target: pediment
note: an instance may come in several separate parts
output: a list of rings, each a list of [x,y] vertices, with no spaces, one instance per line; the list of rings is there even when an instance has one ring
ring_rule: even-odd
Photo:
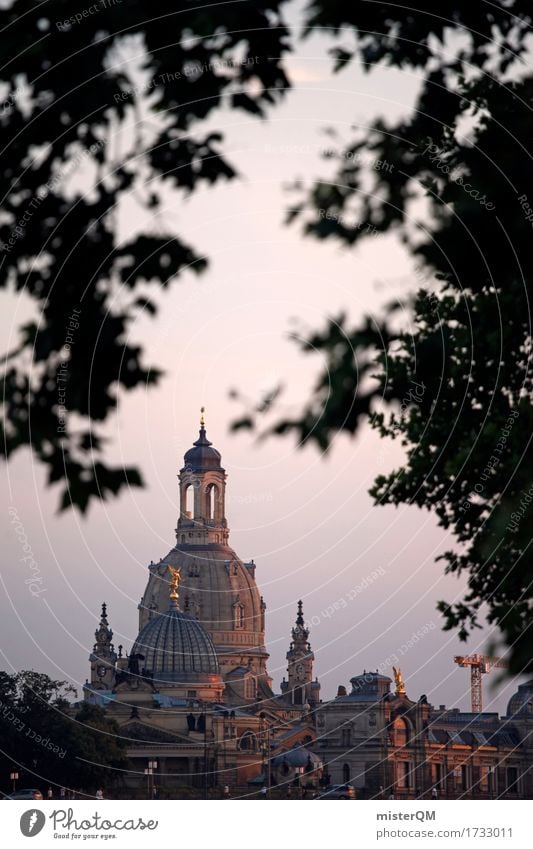
[[[121,726],[121,733],[127,742],[131,742],[135,744],[151,743],[170,744],[177,744],[187,742],[186,737],[172,732],[144,724],[144,723],[133,721]]]

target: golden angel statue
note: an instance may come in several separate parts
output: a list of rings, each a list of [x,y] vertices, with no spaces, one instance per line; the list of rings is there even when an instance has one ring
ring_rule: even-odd
[[[176,569],[169,565],[168,570],[171,576],[170,580],[169,595],[170,600],[177,600],[179,596],[178,591],[181,577],[180,572],[180,568]]]

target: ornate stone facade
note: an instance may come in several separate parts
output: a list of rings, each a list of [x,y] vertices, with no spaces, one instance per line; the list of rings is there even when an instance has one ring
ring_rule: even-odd
[[[255,698],[257,686],[270,692],[271,682],[265,669],[268,656],[265,646],[265,604],[258,590],[255,578],[256,567],[253,562],[243,562],[229,545],[229,532],[225,512],[226,473],[221,464],[221,455],[207,438],[205,426],[202,420],[199,438],[185,455],[184,464],[179,474],[179,513],[176,530],[176,544],[159,563],[150,563],[148,582],[139,607],[139,630],[143,628],[149,618],[166,609],[168,594],[168,566],[181,570],[181,594],[183,609],[202,622],[212,639],[216,649],[222,674],[225,678],[238,667],[249,670],[248,697]]]
[[[444,708],[434,709],[424,696],[413,702],[397,685],[395,693],[390,691],[391,679],[376,672],[364,673],[351,679],[351,690],[348,694],[342,686],[336,699],[319,705],[316,714],[318,739],[315,750],[324,762],[328,780],[334,783],[349,782],[358,789],[360,795],[369,798],[443,798],[448,799],[533,798],[533,782],[531,767],[533,755],[533,681],[523,685],[509,703],[508,714],[504,719],[490,713],[472,714]]]
[[[179,476],[179,508],[175,545],[161,561],[149,564],[147,585],[139,606],[139,634],[129,652],[115,651],[105,603],[90,659],[90,679],[84,687],[85,700],[102,706],[119,725],[133,769],[126,779],[126,791],[149,792],[155,786],[171,795],[181,788],[239,787],[244,794],[265,783],[283,788],[295,783],[300,790],[302,778],[314,785],[351,783],[362,798],[533,798],[533,681],[519,687],[503,720],[495,714],[465,714],[456,710],[434,709],[423,695],[415,702],[408,697],[400,670],[394,670],[396,688],[391,692],[391,679],[374,671],[353,677],[349,694],[342,686],[335,700],[320,701],[320,683],[313,677],[314,657],[300,601],[287,657],[287,678],[282,680],[280,695],[273,692],[267,669],[268,654],[265,647],[265,605],[255,581],[256,564],[242,561],[230,547],[225,507],[226,477],[220,454],[207,438],[203,417],[198,439],[186,454]]]
[[[303,620],[301,601],[288,659],[289,691],[274,695],[266,666],[268,655],[265,648],[265,605],[255,582],[255,563],[242,561],[229,546],[229,533],[225,512],[226,475],[219,452],[209,442],[202,419],[199,438],[185,456],[179,476],[179,513],[176,531],[176,544],[165,558],[149,565],[147,585],[139,607],[139,634],[128,654],[115,653],[105,605],[91,658],[91,678],[83,690],[86,701],[103,706],[108,716],[116,720],[128,745],[128,755],[134,768],[126,779],[125,791],[148,792],[156,785],[161,792],[229,785],[245,792],[253,781],[270,784],[277,774],[271,765],[276,755],[305,748],[305,762],[313,758],[312,780],[316,782],[322,773],[309,749],[315,738],[312,705],[318,701],[319,683],[312,680],[313,658]]]

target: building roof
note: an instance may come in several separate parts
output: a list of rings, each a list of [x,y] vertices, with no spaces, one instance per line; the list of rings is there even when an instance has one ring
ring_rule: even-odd
[[[507,715],[510,717],[519,714],[533,714],[533,678],[518,687],[518,691],[512,696],[508,704],[507,711]]]
[[[353,688],[349,694],[335,697],[335,703],[346,702],[375,702],[380,700],[390,692],[391,679],[377,672],[365,672],[361,675],[355,676],[349,680]]]
[[[284,763],[294,768],[299,767],[305,767],[310,765],[314,769],[319,768],[322,764],[320,757],[302,745],[298,745],[287,751],[281,753],[272,759],[272,766],[282,765]]]
[[[441,745],[464,746],[478,748],[484,748],[489,747],[493,748],[516,747],[520,741],[512,729],[502,727],[498,722],[491,727],[474,721],[464,721],[464,728],[458,727],[456,723],[447,727],[447,720],[443,721],[436,719],[430,725],[428,731],[429,743]]]
[[[199,433],[199,438],[193,443],[193,447],[186,452],[184,456],[184,469],[193,472],[200,472],[212,470],[224,471],[221,466],[221,453],[213,447],[211,442],[207,439],[206,432],[204,425],[202,423]]]

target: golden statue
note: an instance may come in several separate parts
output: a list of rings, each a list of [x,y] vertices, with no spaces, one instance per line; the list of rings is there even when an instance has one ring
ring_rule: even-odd
[[[169,598],[172,600],[177,601],[179,597],[179,586],[181,577],[180,573],[180,569],[175,569],[169,565],[168,570],[171,576],[169,590]]]
[[[402,675],[400,668],[396,669],[396,668],[392,666],[394,675],[396,690],[396,695],[405,695],[406,689],[405,682]]]

